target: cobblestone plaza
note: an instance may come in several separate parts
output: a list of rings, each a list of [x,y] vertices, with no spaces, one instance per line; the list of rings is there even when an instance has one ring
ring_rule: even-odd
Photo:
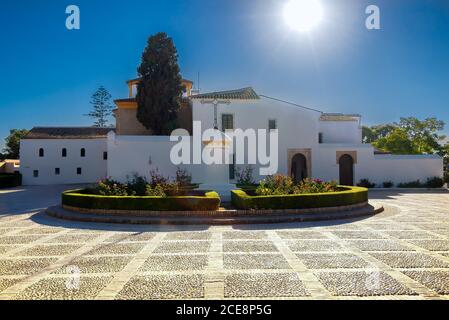
[[[57,203],[62,187],[28,187],[0,191],[0,299],[233,299],[237,298],[312,299],[447,299],[449,295],[449,194],[445,192],[399,193],[395,191],[370,191],[370,202],[384,205],[385,211],[377,216],[364,219],[286,224],[228,226],[139,226],[70,222],[47,217],[42,208]]]

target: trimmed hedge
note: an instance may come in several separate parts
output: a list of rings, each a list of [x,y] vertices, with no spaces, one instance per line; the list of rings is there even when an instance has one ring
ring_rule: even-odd
[[[6,188],[20,186],[22,183],[22,175],[19,173],[14,173],[10,174],[4,173],[0,173],[0,188]]]
[[[88,209],[130,210],[166,211],[203,211],[218,210],[220,203],[220,196],[215,192],[208,192],[203,196],[175,196],[163,197],[141,196],[106,196],[87,194],[85,189],[66,191],[62,193],[62,204],[69,206]]]
[[[324,193],[306,194],[279,195],[265,196],[249,196],[244,190],[235,190],[231,191],[232,203],[237,209],[297,209],[331,207],[351,205],[362,203],[368,201],[368,189],[361,187],[340,187],[342,191]]]

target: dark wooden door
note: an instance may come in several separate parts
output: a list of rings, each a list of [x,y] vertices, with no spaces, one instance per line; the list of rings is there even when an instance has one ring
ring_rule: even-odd
[[[343,185],[353,186],[354,184],[354,161],[353,159],[350,155],[346,154],[342,156],[341,156],[339,160],[339,172],[340,184]]]
[[[299,183],[300,182],[304,179],[308,177],[307,172],[307,162],[306,157],[302,154],[297,154],[293,157],[292,162],[291,175],[295,183]]]

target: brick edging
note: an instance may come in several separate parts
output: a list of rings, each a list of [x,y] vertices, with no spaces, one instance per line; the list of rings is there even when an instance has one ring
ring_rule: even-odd
[[[159,213],[159,216],[142,216],[97,214],[68,211],[60,206],[49,207],[46,212],[49,216],[66,220],[88,222],[126,224],[144,224],[167,225],[221,225],[244,224],[263,224],[301,222],[331,220],[351,219],[375,215],[384,211],[382,206],[377,207],[367,204],[364,207],[347,210],[343,210],[331,212],[311,212],[299,214],[268,214],[232,216],[214,216],[210,215],[198,216],[169,216]]]
[[[121,210],[99,209],[91,209],[75,207],[62,204],[63,209],[74,212],[79,213],[114,216],[156,217],[160,217],[161,215],[165,217],[212,217],[216,218],[221,217],[227,217],[225,218],[252,216],[252,217],[272,215],[294,215],[314,213],[328,213],[346,211],[362,208],[368,205],[368,201],[357,204],[342,206],[318,208],[298,209],[266,209],[234,210],[222,210],[200,211],[159,211],[137,210]]]

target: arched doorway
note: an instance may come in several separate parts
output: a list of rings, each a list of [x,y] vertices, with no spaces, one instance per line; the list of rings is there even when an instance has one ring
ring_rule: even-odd
[[[354,161],[353,157],[347,154],[343,154],[339,159],[339,172],[340,184],[343,185],[353,186],[354,184]]]
[[[292,159],[291,172],[291,176],[296,184],[297,183],[308,177],[307,170],[307,161],[306,157],[302,154],[296,154]]]

